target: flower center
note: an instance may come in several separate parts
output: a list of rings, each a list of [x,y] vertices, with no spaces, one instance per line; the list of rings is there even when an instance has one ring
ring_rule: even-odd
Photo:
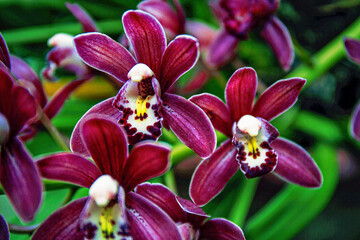
[[[0,145],[4,143],[8,140],[10,129],[7,119],[1,112],[0,115]]]
[[[248,143],[248,147],[250,152],[253,154],[254,158],[259,155],[259,151],[257,143],[256,138],[258,135],[261,128],[261,122],[257,119],[254,117],[250,115],[244,115],[239,121],[237,124],[238,129],[240,130],[243,135],[244,139],[246,139]]]
[[[90,197],[94,200],[99,207],[104,207],[108,205],[111,200],[115,198],[118,191],[119,183],[109,175],[102,175],[90,186],[89,193]]]

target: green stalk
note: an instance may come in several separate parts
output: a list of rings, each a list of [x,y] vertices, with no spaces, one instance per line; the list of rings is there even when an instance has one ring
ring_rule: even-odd
[[[165,184],[173,193],[177,195],[177,190],[175,177],[174,173],[172,169],[171,169],[167,171],[164,176],[164,180]]]
[[[305,86],[306,87],[310,86],[313,82],[319,78],[338,62],[345,56],[345,51],[343,41],[344,37],[356,38],[360,38],[360,17],[334,39],[319,51],[315,54],[312,61],[314,65],[311,67],[306,64],[302,64],[286,76],[285,78],[296,77],[302,77],[308,80]]]

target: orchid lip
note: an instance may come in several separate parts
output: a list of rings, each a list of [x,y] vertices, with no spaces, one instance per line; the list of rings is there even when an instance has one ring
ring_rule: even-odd
[[[119,185],[118,182],[109,175],[102,175],[90,186],[89,193],[90,197],[94,200],[99,207],[104,207],[108,205],[109,203],[116,195],[117,194]]]
[[[128,78],[135,82],[140,82],[145,79],[150,78],[155,75],[154,74],[153,71],[145,64],[141,63],[137,63],[128,73]]]

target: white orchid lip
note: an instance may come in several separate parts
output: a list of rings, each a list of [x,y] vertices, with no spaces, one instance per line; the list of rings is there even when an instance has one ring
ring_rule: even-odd
[[[74,43],[73,36],[68,34],[63,33],[60,33],[56,34],[48,40],[48,46],[53,47],[59,46],[60,47],[74,47]]]
[[[118,182],[109,175],[103,175],[96,179],[95,181],[90,187],[89,191],[89,195],[96,203],[99,207],[104,207],[108,205],[111,200],[115,198],[115,197],[118,192],[119,185]]]
[[[244,115],[239,121],[237,124],[237,126],[241,132],[246,133],[250,136],[253,137],[257,136],[258,135],[261,128],[261,122],[256,118],[250,115]]]
[[[154,74],[152,70],[145,64],[141,63],[137,63],[128,73],[128,78],[135,82],[140,82],[143,80],[151,77],[155,75]]]

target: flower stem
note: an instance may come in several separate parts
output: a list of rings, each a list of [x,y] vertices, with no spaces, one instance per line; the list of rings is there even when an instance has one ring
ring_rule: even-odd
[[[8,224],[10,232],[15,233],[27,234],[31,234],[38,228],[40,224],[37,224],[28,226],[24,226],[12,224]]]
[[[177,195],[177,191],[176,182],[173,170],[171,168],[169,171],[168,170],[164,176],[165,185],[175,194]]]

